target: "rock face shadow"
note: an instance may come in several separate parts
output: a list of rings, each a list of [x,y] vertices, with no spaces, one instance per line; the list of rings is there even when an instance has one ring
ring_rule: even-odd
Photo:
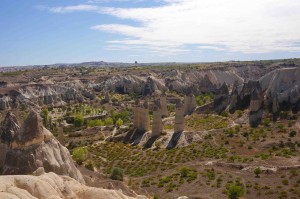
[[[145,149],[153,147],[152,146],[159,137],[160,136],[154,136],[149,139],[147,141],[144,145],[143,149],[144,148]]]
[[[166,148],[169,149],[171,149],[177,146],[179,140],[182,134],[182,132],[176,132],[175,134],[174,132]]]
[[[135,145],[139,144],[142,138],[145,133],[146,132],[138,129],[134,129],[133,131],[129,131],[125,137],[123,142],[126,143],[133,143],[131,144]]]

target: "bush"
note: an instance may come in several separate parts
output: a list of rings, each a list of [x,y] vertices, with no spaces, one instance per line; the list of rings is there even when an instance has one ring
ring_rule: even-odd
[[[228,187],[228,192],[227,190],[228,196],[228,198],[231,199],[238,199],[238,198],[243,196],[244,194],[244,189],[241,185],[234,183],[236,184],[230,184]]]
[[[123,120],[119,118],[116,122],[117,127],[121,127],[119,126],[123,125]]]
[[[258,166],[254,171],[255,174],[258,179],[260,172],[261,174],[261,170]]]
[[[84,165],[85,167],[86,168],[89,170],[94,171],[93,165],[91,161],[89,161]]]
[[[180,174],[181,178],[184,178],[188,176],[189,170],[188,168],[183,168],[180,170]]]
[[[289,137],[295,137],[297,133],[296,131],[292,131],[289,133]]]
[[[77,127],[79,127],[83,125],[84,123],[84,118],[82,114],[77,114],[74,119],[74,125]]]
[[[116,180],[123,181],[123,170],[119,168],[115,167],[114,169],[113,167],[112,173],[110,177],[112,180]]]
[[[49,111],[47,107],[43,109],[42,112],[43,123],[46,128],[50,127],[49,126]]]
[[[87,120],[87,125],[90,127],[100,126],[104,126],[104,122],[101,120],[89,120],[88,122]]]
[[[77,163],[81,165],[83,162],[84,161],[88,158],[88,149],[85,147],[77,147],[79,148],[75,148],[72,153],[74,159]]]
[[[263,124],[265,127],[269,127],[271,122],[269,118],[267,118],[263,120]]]
[[[114,123],[112,118],[111,117],[107,117],[109,118],[106,118],[104,122],[106,126],[114,125],[112,124]]]
[[[213,101],[214,95],[212,93],[208,93],[208,94],[197,95],[195,98],[196,102],[198,106],[202,106]]]

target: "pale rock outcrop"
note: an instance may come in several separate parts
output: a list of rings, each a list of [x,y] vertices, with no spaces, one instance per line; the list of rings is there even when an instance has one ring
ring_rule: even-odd
[[[2,173],[6,175],[23,174],[30,174],[38,168],[43,167],[46,172],[54,172],[60,175],[67,175],[81,182],[84,182],[83,178],[81,174],[74,164],[71,156],[67,148],[63,147],[43,125],[40,116],[35,111],[31,111],[23,124],[19,129],[17,121],[12,114],[8,114],[6,118],[2,124],[7,125],[0,128],[3,129],[1,133],[2,143],[6,143],[9,148],[6,154]]]
[[[232,85],[236,80],[239,84],[243,84],[243,79],[234,72],[233,71],[219,70],[201,70],[197,71],[193,70],[186,71],[178,70],[173,70],[165,74],[165,84],[170,90],[175,91],[181,93],[185,93],[188,89],[190,92],[199,94],[205,92],[213,92],[217,90],[224,82],[228,85]]]
[[[273,71],[260,78],[260,82],[262,89],[265,93],[265,100],[267,105],[270,110],[274,115],[273,119],[277,119],[278,114],[281,110],[285,110],[289,109],[294,111],[292,112],[298,112],[300,109],[300,67],[295,67],[291,68],[284,68]]]
[[[11,105],[10,105],[12,101],[10,97],[8,96],[4,96],[0,98],[0,110],[8,110],[9,109]]]
[[[45,173],[41,170],[33,174],[35,175],[20,175],[4,176],[0,176],[0,198],[11,199],[16,199],[20,198],[25,199],[35,199],[39,198],[44,199],[58,199],[60,198],[77,199],[133,199],[135,198],[124,195],[121,191],[104,189],[100,188],[88,187],[67,176],[59,176],[56,174],[51,172],[49,173]]]

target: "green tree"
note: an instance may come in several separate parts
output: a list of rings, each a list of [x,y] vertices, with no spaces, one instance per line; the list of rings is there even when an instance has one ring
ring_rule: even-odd
[[[228,198],[231,199],[238,199],[238,198],[243,196],[244,194],[244,188],[240,185],[236,183],[232,184],[231,183],[228,187],[228,192],[227,190],[228,196]]]
[[[110,177],[112,180],[116,180],[123,181],[123,170],[117,167],[115,167],[114,169],[113,167],[112,173]]]
[[[74,125],[77,127],[79,127],[83,125],[84,123],[84,118],[82,114],[77,114],[74,119]]]
[[[260,167],[257,167],[254,171],[255,174],[258,179],[259,177],[259,173],[260,175],[261,171]]]
[[[74,149],[73,148],[72,155],[73,157],[76,162],[81,165],[83,162],[84,161],[88,158],[88,149],[85,147],[78,147]]]

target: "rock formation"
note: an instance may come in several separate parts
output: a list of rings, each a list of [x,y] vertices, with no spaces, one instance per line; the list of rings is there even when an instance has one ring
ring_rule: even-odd
[[[142,106],[139,101],[140,100],[137,100],[133,109],[134,111],[134,115],[133,122],[134,128],[135,128],[142,131],[149,131],[150,129],[150,123],[149,110],[148,103],[146,100]]]
[[[176,103],[175,121],[174,128],[174,133],[183,132],[184,130],[184,107],[182,103],[180,101],[177,105]]]
[[[251,100],[249,110],[249,123],[251,127],[256,127],[261,123],[263,111],[263,99],[264,101],[263,94],[261,88],[262,87],[257,87],[259,88],[254,88],[251,95]]]
[[[7,110],[11,107],[12,99],[8,96],[3,96],[1,97],[0,98],[0,110]]]
[[[184,98],[184,114],[187,115],[192,113],[192,112],[196,107],[197,106],[195,96],[193,94],[189,94],[190,95],[186,95]]]
[[[162,95],[160,98],[160,103],[161,109],[162,117],[166,117],[170,114],[168,114],[167,101],[166,95]]]
[[[10,112],[8,112],[5,117],[5,118],[1,123],[0,133],[1,135],[1,141],[7,144],[10,143],[12,143],[13,139],[18,132],[20,128],[19,124],[18,123],[17,118]]]
[[[218,94],[215,96],[214,101],[214,111],[219,114],[223,112],[227,107],[229,102],[229,90],[227,85],[225,84],[227,83],[223,83],[223,84],[218,91]]]
[[[84,182],[81,174],[74,164],[68,150],[59,143],[47,129],[43,126],[41,117],[34,111],[31,111],[23,124],[18,129],[18,124],[16,119],[10,112],[2,123],[2,130],[1,134],[2,142],[7,144],[9,148],[5,160],[3,167],[3,174],[8,175],[30,174],[38,168],[43,167],[46,172],[54,172],[60,175],[67,175],[81,182]]]
[[[20,128],[18,123],[17,119],[12,113],[8,112],[5,117],[5,119],[1,122],[0,133],[1,137],[0,148],[1,153],[0,154],[0,171],[2,171],[6,156],[6,155],[9,150],[9,145],[13,140],[13,139],[18,132]]]
[[[104,189],[100,188],[88,187],[67,176],[59,176],[54,173],[44,173],[44,169],[40,169],[32,175],[22,175],[0,176],[0,198],[11,199],[21,198],[24,199],[36,199],[34,198],[53,199],[65,198],[74,199],[135,199],[132,197],[126,196],[120,191]]]
[[[299,91],[300,85],[300,68],[285,68],[276,70],[271,72],[260,78],[259,82],[260,82],[263,92],[265,92],[265,100],[268,105],[269,110],[273,113],[274,117],[272,118],[276,119],[278,115],[281,110],[293,110],[293,112],[298,112],[300,109],[300,89]]]
[[[245,83],[242,85],[235,84],[232,91],[229,106],[229,111],[230,113],[234,113],[237,110],[243,110],[249,108],[250,104],[251,98],[252,93],[255,88],[259,88],[260,87],[260,83],[259,81],[249,80],[249,81]]]
[[[161,109],[160,102],[156,101],[154,107],[153,111],[153,115],[152,132],[152,137],[156,137],[160,136],[163,131],[162,114]]]

